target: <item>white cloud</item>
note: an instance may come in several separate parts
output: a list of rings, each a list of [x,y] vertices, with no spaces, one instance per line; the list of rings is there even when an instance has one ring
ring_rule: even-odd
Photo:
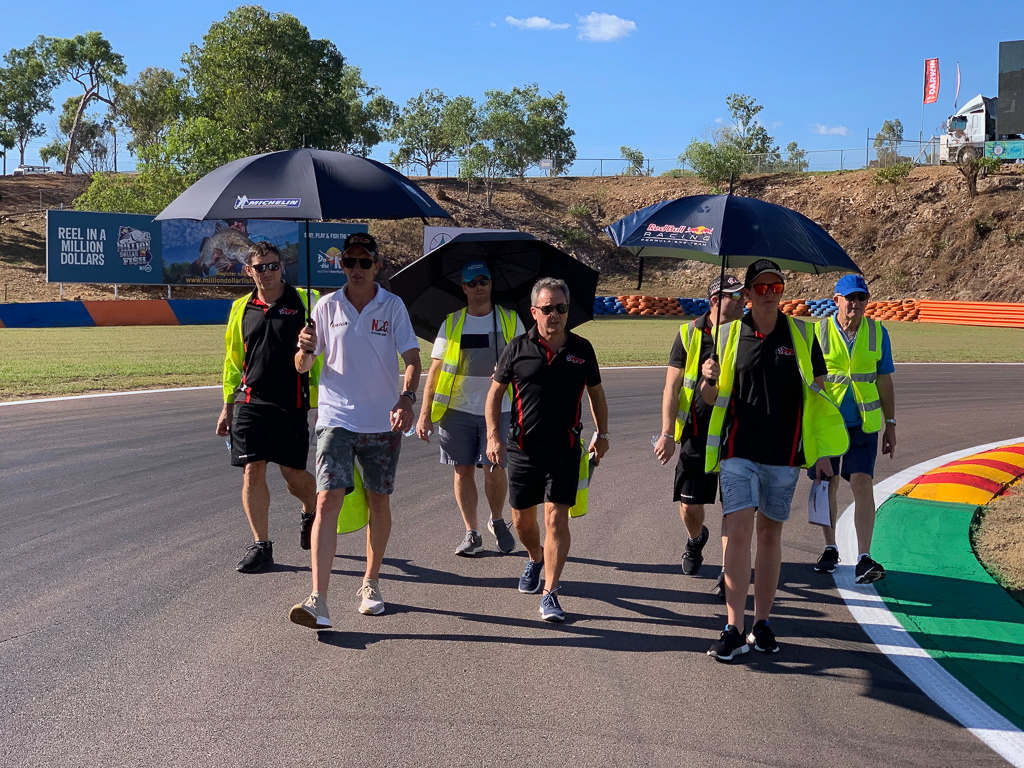
[[[849,132],[848,127],[842,125],[834,126],[828,126],[818,123],[812,126],[813,132],[819,135],[832,135],[847,136]]]
[[[498,25],[493,21],[489,23],[489,27],[492,28],[494,28]]]
[[[636,23],[611,14],[593,12],[585,16],[578,16],[577,39],[590,42],[612,42],[627,36],[638,29]]]
[[[539,31],[564,30],[570,27],[570,23],[556,23],[544,17],[534,16],[522,19],[509,15],[505,17],[505,22],[511,26],[524,30]]]

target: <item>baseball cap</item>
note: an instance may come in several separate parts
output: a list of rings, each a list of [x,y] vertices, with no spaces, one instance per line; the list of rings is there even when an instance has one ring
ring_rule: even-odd
[[[761,259],[756,261],[748,267],[745,278],[745,285],[749,287],[758,276],[765,273],[772,273],[777,275],[784,282],[785,278],[781,269],[777,263],[768,259]]]
[[[364,232],[351,232],[346,238],[344,242],[343,251],[347,252],[349,248],[356,247],[361,247],[376,258],[377,252],[377,245],[373,236]]]
[[[870,294],[867,284],[861,275],[854,274],[850,274],[839,279],[836,284],[834,293],[845,297],[852,293],[862,292],[866,294]]]
[[[481,276],[491,279],[491,275],[487,265],[483,262],[470,262],[463,267],[462,272],[462,281],[466,284],[476,277]]]
[[[731,275],[726,275],[723,281],[721,277],[716,277],[710,284],[708,290],[708,299],[720,293],[735,293],[740,291],[745,287],[738,279]]]

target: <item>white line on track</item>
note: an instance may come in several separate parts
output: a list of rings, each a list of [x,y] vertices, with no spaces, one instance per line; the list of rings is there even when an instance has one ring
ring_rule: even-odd
[[[88,394],[82,395],[45,398],[0,402],[0,407],[74,400],[149,394],[220,389],[220,385],[174,388],[119,392]]]
[[[879,649],[913,682],[930,698],[998,754],[1017,768],[1024,768],[1024,732],[997,712],[961,683],[915,642],[891,612],[872,585],[859,585],[854,582],[854,565],[840,565],[835,574],[836,584],[851,613]],[[985,444],[949,453],[912,466],[881,482],[874,489],[875,502],[878,507],[895,491],[924,472],[952,461],[1007,444],[1024,441],[1024,437]],[[850,504],[837,522],[837,538],[841,551],[858,552],[854,522],[854,505]]]

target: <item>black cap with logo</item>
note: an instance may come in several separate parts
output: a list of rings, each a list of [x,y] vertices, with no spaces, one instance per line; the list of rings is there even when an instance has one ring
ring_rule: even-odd
[[[709,299],[720,293],[735,293],[743,290],[744,286],[738,279],[731,275],[725,275],[724,281],[720,276],[716,278],[710,283],[707,294]]]
[[[349,248],[359,246],[376,258],[377,252],[377,245],[373,236],[364,232],[353,232],[348,235],[344,242],[343,251],[347,252]]]

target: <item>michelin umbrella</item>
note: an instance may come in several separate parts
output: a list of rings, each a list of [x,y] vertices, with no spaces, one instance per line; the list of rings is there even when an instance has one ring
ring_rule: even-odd
[[[367,158],[331,151],[303,148],[250,156],[227,163],[201,178],[169,204],[156,218],[205,220],[235,218],[293,220],[306,222],[306,290],[311,286],[309,220],[350,219],[451,218],[440,206],[412,181],[388,166]]]
[[[487,264],[492,277],[492,302],[515,309],[525,323],[530,316],[530,291],[539,277],[553,277],[565,280],[570,291],[570,306],[566,328],[572,328],[593,319],[593,307],[599,273],[561,250],[526,233],[516,232],[462,233],[399,271],[390,280],[391,291],[404,300],[417,335],[426,339],[433,339],[447,315],[466,306],[466,298],[462,288],[462,269],[468,263],[481,261]]]

